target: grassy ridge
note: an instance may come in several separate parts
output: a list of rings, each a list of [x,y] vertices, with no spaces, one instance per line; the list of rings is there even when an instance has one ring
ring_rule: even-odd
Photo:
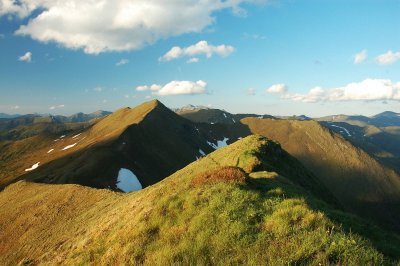
[[[267,158],[277,157],[278,148],[272,149],[265,148],[274,144],[259,136],[251,136],[221,149],[191,164],[160,182],[139,192],[126,194],[80,187],[75,185],[44,185],[19,182],[10,186],[0,193],[0,264],[31,264],[104,265],[144,264],[183,265],[191,264],[204,265],[248,264],[253,265],[321,264],[370,265],[395,264],[400,252],[400,239],[396,236],[387,234],[364,221],[336,210],[326,203],[315,198],[313,193],[304,188],[293,174],[288,166],[284,173]],[[269,162],[278,172],[265,171],[263,162]],[[374,232],[369,235],[364,232],[365,228]]]

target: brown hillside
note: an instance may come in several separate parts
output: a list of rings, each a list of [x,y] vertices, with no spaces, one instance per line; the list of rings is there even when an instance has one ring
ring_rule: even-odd
[[[314,121],[275,120],[267,119],[244,118],[241,122],[248,126],[251,132],[259,134],[278,141],[284,149],[301,161],[305,166],[313,172],[348,210],[354,211],[362,215],[387,224],[400,231],[400,226],[398,222],[400,218],[400,178],[394,171],[384,167],[365,152],[351,144],[342,137],[321,126]]]

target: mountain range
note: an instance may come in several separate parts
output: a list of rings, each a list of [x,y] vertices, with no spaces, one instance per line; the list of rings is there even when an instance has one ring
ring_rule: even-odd
[[[194,106],[171,110],[155,99],[132,108],[123,108],[111,113],[98,112],[94,115],[77,115],[66,120],[51,116],[24,116],[0,120],[0,242],[0,263],[5,265],[26,264],[159,264],[164,261],[173,264],[326,264],[395,264],[399,262],[400,246],[400,194],[399,155],[400,115],[386,111],[367,120],[363,117],[337,116],[315,119],[304,116],[294,117],[279,117],[251,114],[231,114],[223,110]]]

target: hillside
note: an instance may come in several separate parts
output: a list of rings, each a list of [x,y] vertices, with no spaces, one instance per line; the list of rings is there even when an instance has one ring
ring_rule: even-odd
[[[238,123],[243,118],[248,117],[271,118],[275,117],[268,115],[244,114],[232,114],[223,110],[207,108],[192,108],[184,108],[175,110],[175,112],[181,116],[190,120],[194,122],[200,123],[219,124],[230,124],[230,125]]]
[[[11,185],[0,193],[0,265],[56,265],[61,263],[65,265],[121,265],[125,264],[166,265],[230,265],[234,264],[269,265],[307,264],[316,265],[340,264],[345,265],[393,265],[399,262],[400,240],[398,236],[389,234],[358,218],[336,210],[313,196],[323,187],[298,172],[300,164],[280,148],[277,144],[259,136],[251,136],[221,149],[191,164],[155,185],[138,192],[122,193],[86,188],[75,185],[52,185],[21,182]],[[314,185],[301,184],[301,176]]]
[[[17,180],[29,180],[37,182],[63,184],[68,183],[79,184],[98,188],[125,189],[118,186],[121,171],[135,176],[142,188],[155,183],[204,155],[214,151],[216,146],[233,142],[242,134],[240,130],[236,133],[227,135],[226,138],[216,136],[215,131],[210,129],[206,126],[197,125],[179,116],[158,101],[150,101],[133,108],[123,108],[103,118],[94,121],[89,126],[76,130],[71,130],[54,133],[47,133],[16,141],[6,141],[0,142],[0,187],[8,184]]]
[[[247,125],[252,133],[259,134],[279,142],[285,150],[295,157],[314,173],[347,209],[386,225],[398,231],[400,230],[400,226],[398,222],[400,218],[400,176],[390,169],[384,167],[365,152],[349,143],[342,137],[323,127],[315,121],[278,120],[246,118],[240,121]]]

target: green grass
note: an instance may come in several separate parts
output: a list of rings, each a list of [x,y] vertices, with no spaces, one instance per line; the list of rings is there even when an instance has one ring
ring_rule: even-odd
[[[51,265],[61,264],[70,265],[222,265],[393,265],[399,263],[400,241],[398,236],[387,233],[363,220],[335,209],[327,203],[315,197],[313,192],[296,183],[291,177],[267,171],[253,172],[254,162],[264,162],[266,156],[274,156],[265,147],[269,145],[268,140],[259,136],[251,136],[220,150],[191,164],[164,180],[139,192],[124,194],[69,185],[42,185],[20,182],[0,192],[0,244],[0,264],[13,265],[23,262]],[[247,169],[247,173],[237,168],[238,164]],[[200,177],[208,182],[192,182]]]

